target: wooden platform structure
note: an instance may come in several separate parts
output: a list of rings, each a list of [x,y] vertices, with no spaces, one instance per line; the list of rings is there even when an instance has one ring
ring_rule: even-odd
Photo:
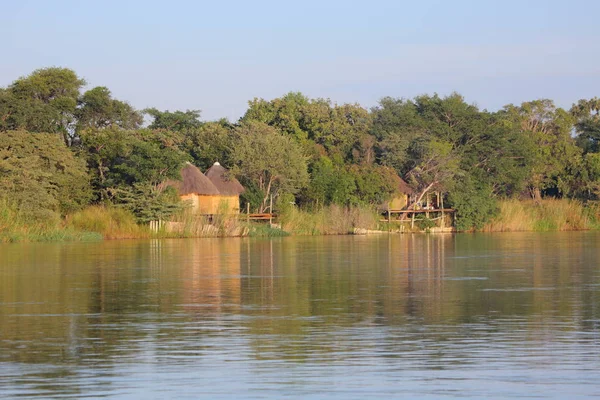
[[[271,223],[276,218],[276,214],[268,213],[258,213],[256,214],[240,214],[240,218],[244,218],[244,217],[249,221],[268,221]]]
[[[387,209],[385,213],[387,218],[379,221],[382,222],[387,222],[388,224],[394,221],[404,222],[410,220],[411,224],[411,229],[414,228],[415,218],[417,214],[425,214],[426,218],[433,221],[438,220],[441,222],[440,228],[444,229],[444,221],[445,215],[451,215],[453,219],[456,210],[448,208],[429,208],[427,209]]]

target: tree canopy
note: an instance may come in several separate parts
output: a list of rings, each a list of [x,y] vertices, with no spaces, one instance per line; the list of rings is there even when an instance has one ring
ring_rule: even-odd
[[[165,192],[159,183],[176,177],[184,161],[191,161],[204,171],[216,161],[228,167],[247,188],[243,199],[262,211],[268,209],[271,197],[306,208],[324,205],[380,205],[394,196],[401,176],[414,191],[413,204],[422,201],[431,191],[442,192],[447,204],[457,210],[457,225],[462,229],[478,228],[496,214],[498,199],[515,198],[571,197],[587,201],[600,198],[600,99],[581,99],[568,110],[557,107],[551,99],[538,99],[504,107],[496,112],[480,109],[455,92],[447,96],[423,95],[411,99],[384,96],[371,110],[354,103],[338,104],[328,99],[312,98],[295,91],[274,99],[252,99],[240,121],[202,121],[200,110],[164,110],[149,108],[140,112],[127,102],[114,98],[109,88],[101,85],[84,90],[86,81],[68,68],[51,67],[36,70],[0,90],[0,196],[54,218],[91,203],[111,202],[132,210],[141,221],[164,217],[177,208],[177,197]]]

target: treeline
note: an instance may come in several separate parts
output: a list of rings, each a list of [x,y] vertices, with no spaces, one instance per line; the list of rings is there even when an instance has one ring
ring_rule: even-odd
[[[242,200],[258,211],[265,211],[272,196],[279,206],[294,204],[307,209],[329,205],[379,205],[390,199],[398,189],[398,175],[405,179],[415,192],[414,201],[419,201],[431,191],[444,192],[446,205],[456,208],[458,229],[479,228],[497,214],[499,199],[555,197],[597,200],[600,193],[600,99],[581,100],[568,110],[556,107],[552,100],[544,99],[507,106],[494,113],[467,103],[458,93],[445,97],[425,95],[410,99],[385,97],[370,111],[357,104],[338,105],[327,99],[310,99],[300,93],[290,93],[273,100],[253,99],[243,117],[235,123],[225,120],[202,122],[199,110],[161,111],[156,109],[136,110],[126,102],[114,98],[106,86],[83,91],[86,82],[70,69],[46,67],[21,78],[0,91],[0,200],[14,204],[37,220],[54,220],[92,204],[111,203],[130,210],[140,222],[167,217],[182,208],[177,196],[159,183],[177,177],[183,162],[190,161],[205,171],[215,160],[228,167],[247,188]]]

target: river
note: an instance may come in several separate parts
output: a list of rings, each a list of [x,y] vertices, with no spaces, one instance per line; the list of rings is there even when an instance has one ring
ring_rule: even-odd
[[[600,395],[600,234],[591,232],[549,233],[295,237],[268,239],[188,239],[145,241],[109,241],[94,243],[14,244],[0,245],[0,398],[163,398],[248,399],[491,398],[588,398]]]

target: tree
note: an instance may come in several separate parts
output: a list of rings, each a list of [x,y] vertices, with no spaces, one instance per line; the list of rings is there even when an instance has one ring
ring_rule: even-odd
[[[555,106],[552,100],[543,99],[524,103],[520,106],[509,105],[504,108],[503,112],[508,121],[512,121],[514,128],[520,130],[525,140],[524,144],[531,155],[531,160],[528,166],[530,172],[527,183],[532,197],[537,200],[541,199],[542,192],[552,190],[565,194],[570,189],[562,183],[570,164],[575,163],[579,160],[581,152],[576,146],[571,136],[571,132],[574,120],[572,116],[564,110]]]
[[[267,208],[271,195],[276,199],[280,194],[285,193],[295,194],[308,183],[308,176],[306,159],[297,143],[288,136],[282,134],[275,128],[260,122],[251,121],[241,124],[235,131],[235,145],[232,150],[231,159],[235,165],[234,172],[242,181],[249,180],[262,192],[263,196],[259,211],[264,212]]]
[[[241,119],[241,122],[246,122],[255,121],[264,123],[274,127],[284,134],[292,136],[297,141],[301,143],[305,142],[309,135],[302,126],[303,112],[304,108],[309,104],[309,99],[300,92],[290,92],[280,98],[277,98],[270,101],[256,98],[249,102],[249,107],[245,114]]]
[[[149,125],[148,129],[161,129],[182,132],[187,130],[199,128],[202,124],[200,120],[200,110],[194,110],[178,111],[171,112],[167,110],[165,111],[160,111],[155,108],[149,108],[143,111],[144,113],[149,115],[153,118],[153,122]]]
[[[162,182],[170,178],[177,178],[182,164],[186,160],[186,156],[178,150],[175,145],[168,146],[161,136],[158,136],[147,130],[128,131],[112,128],[108,128],[100,131],[84,131],[81,138],[82,142],[80,150],[87,158],[88,164],[93,177],[93,184],[97,194],[98,200],[114,200],[116,192],[137,184],[146,184],[156,187]]]
[[[53,134],[31,133],[23,131],[8,131],[1,134],[0,147],[0,197],[4,197],[16,202],[22,212],[33,217],[37,220],[55,220],[60,216],[80,209],[90,201],[92,195],[89,176],[85,165],[85,161],[76,157],[65,145],[62,139]]]
[[[596,153],[600,152],[600,98],[593,98],[588,100],[579,100],[577,104],[574,104],[570,111],[576,120],[575,126],[577,135],[576,144],[583,149],[584,153]]]
[[[330,158],[323,156],[310,167],[310,182],[302,193],[302,202],[323,205],[335,204],[342,205],[357,204],[359,199],[356,196],[356,182],[353,174],[347,171],[343,163],[334,163]]]
[[[79,132],[85,129],[101,129],[111,127],[116,127],[124,129],[136,129],[140,127],[143,121],[142,115],[134,109],[128,103],[113,99],[109,89],[105,87],[96,87],[89,90],[82,95],[78,102],[79,106],[75,114],[77,119],[77,131]]]
[[[197,128],[185,132],[183,136],[182,149],[191,155],[194,160],[194,164],[204,170],[208,169],[213,163],[217,161],[224,165],[230,165],[231,152],[235,142],[232,128],[227,121],[218,121],[216,122],[208,122]]]
[[[405,175],[407,181],[416,191],[414,198],[413,204],[420,203],[427,194],[434,191],[446,192],[453,189],[453,185],[457,176],[463,173],[460,169],[460,157],[453,147],[451,143],[439,140],[431,139],[424,136],[413,139],[408,149],[410,159],[413,166]]]
[[[84,80],[79,78],[73,70],[54,67],[36,70],[27,77],[19,78],[10,85],[0,97],[0,118],[3,122],[4,129],[20,129],[35,132],[60,133],[68,145],[73,134],[76,109],[81,87],[85,84]]]

